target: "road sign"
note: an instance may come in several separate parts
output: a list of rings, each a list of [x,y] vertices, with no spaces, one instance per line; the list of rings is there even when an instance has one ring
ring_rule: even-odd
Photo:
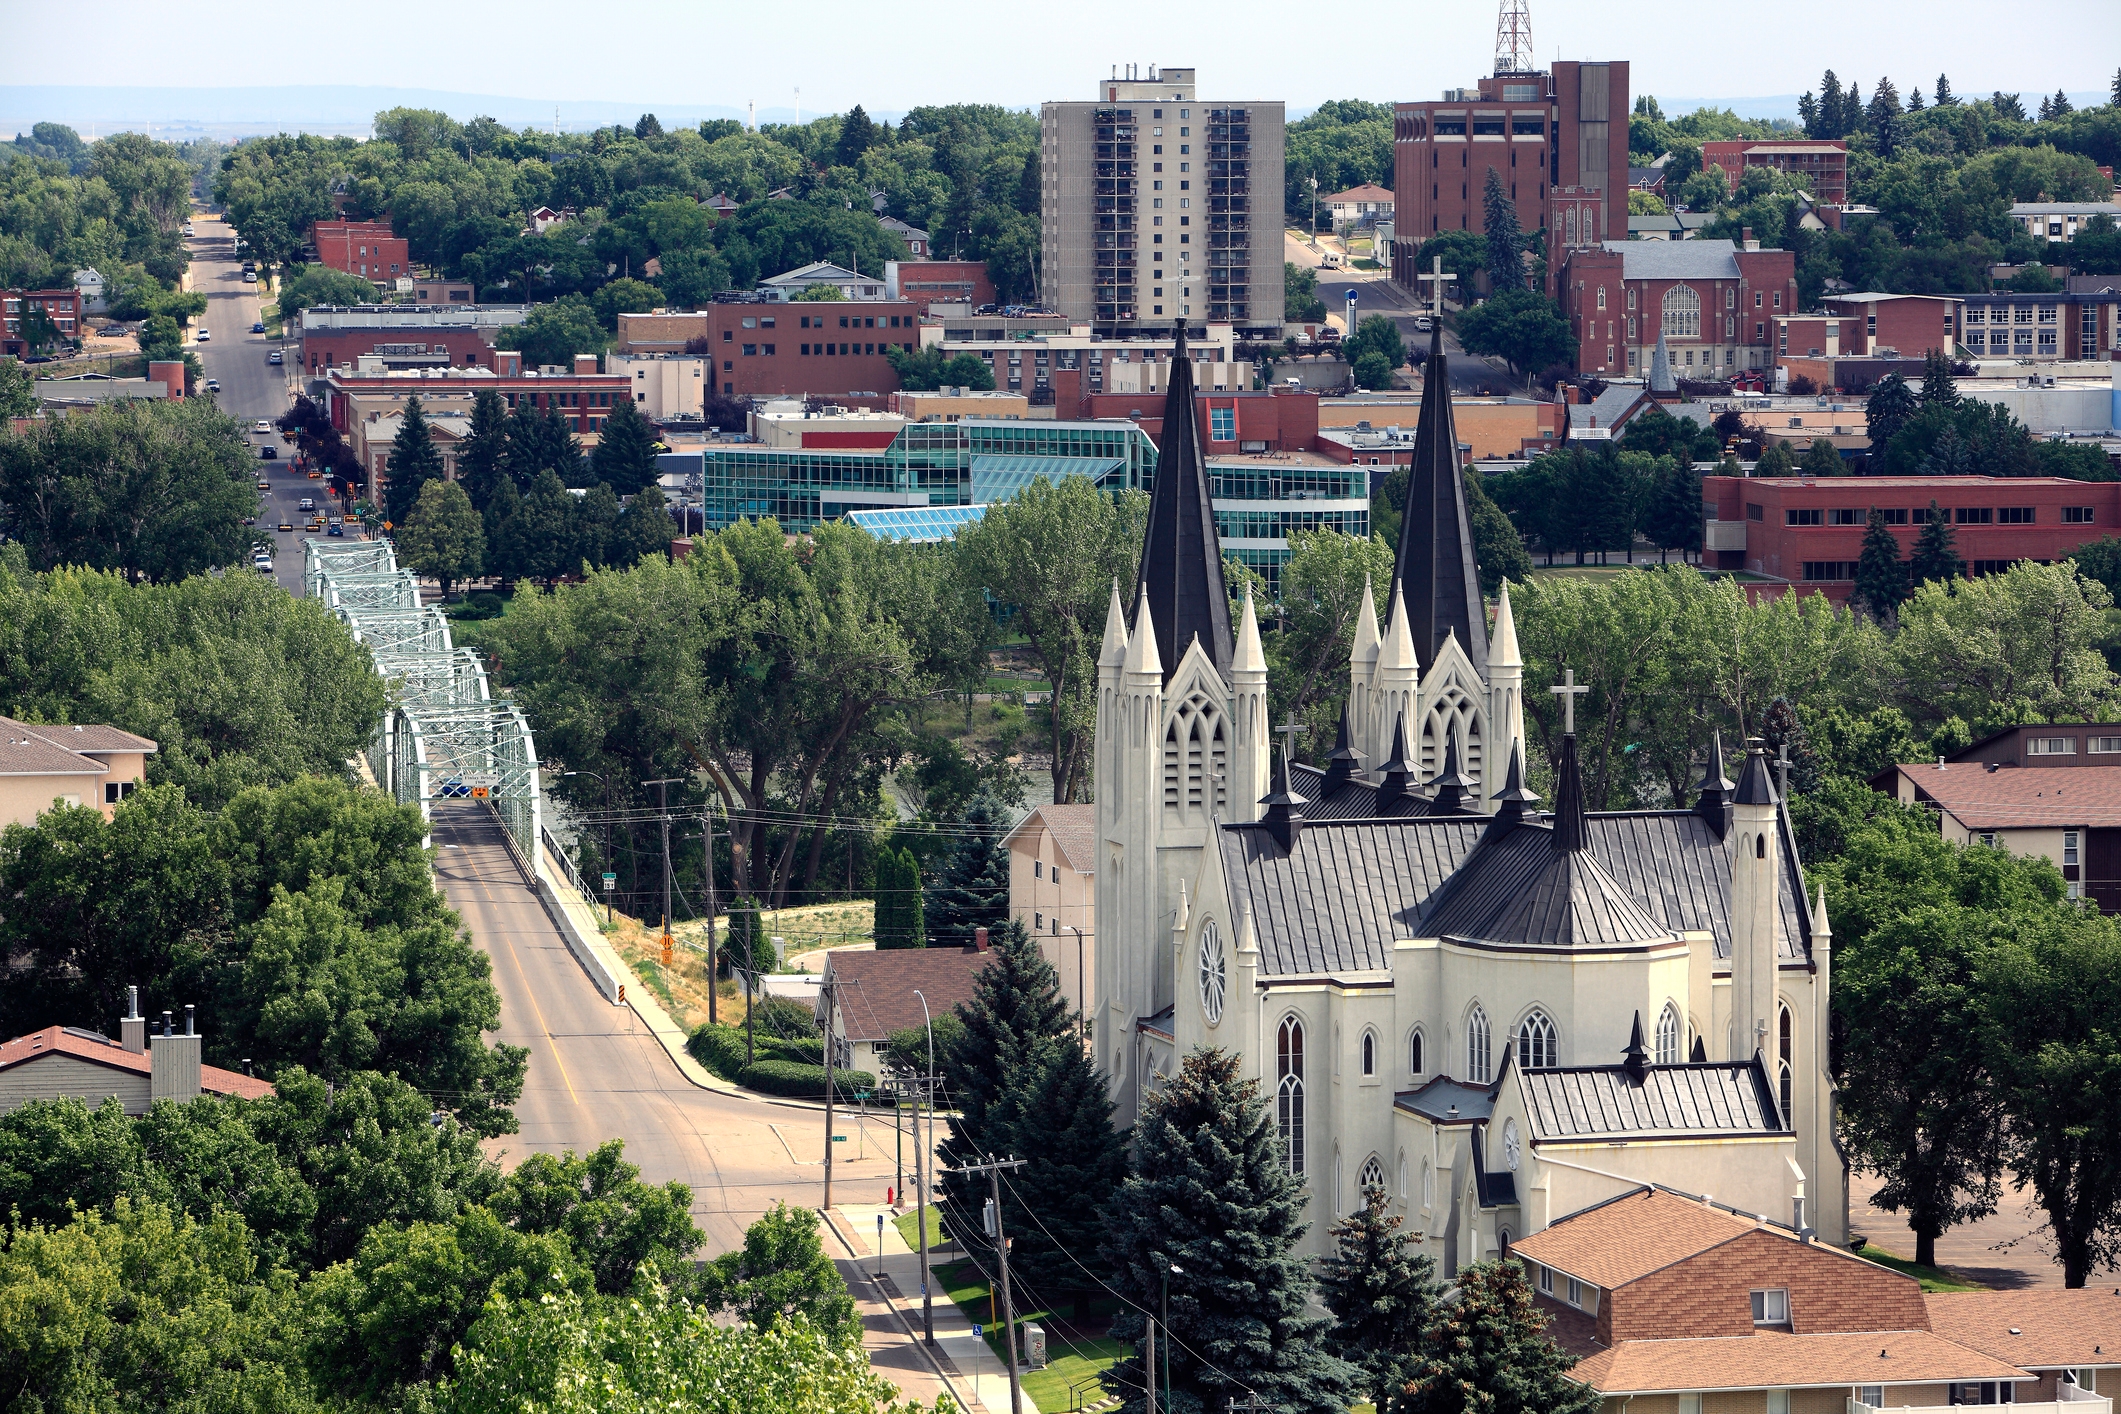
[[[475,786],[470,789],[470,796],[474,799],[487,799],[490,795],[491,788],[486,786]]]
[[[499,783],[499,773],[495,772],[465,771],[457,778],[467,785],[474,786],[497,787]]]
[[[602,886],[605,891],[614,890],[617,877],[615,873],[606,872],[601,875]]]
[[[397,292],[408,293],[414,289],[414,281],[409,277],[399,277],[396,282]]]
[[[848,1135],[840,1134],[836,1134],[831,1137],[832,1142],[839,1143],[847,1142]]]
[[[983,1326],[979,1323],[974,1323],[972,1327],[973,1333],[975,1337],[979,1337],[983,1335]]]

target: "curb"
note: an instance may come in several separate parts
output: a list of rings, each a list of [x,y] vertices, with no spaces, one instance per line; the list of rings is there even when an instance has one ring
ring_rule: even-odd
[[[969,1412],[976,1408],[984,1409],[985,1405],[967,1400],[913,1327],[909,1316],[885,1288],[862,1267],[861,1259],[849,1238],[835,1219],[831,1210],[819,1209],[819,1214],[826,1227],[831,1230],[850,1260],[867,1279],[872,1289],[897,1319],[909,1342],[919,1353],[956,1402],[959,1410]]]

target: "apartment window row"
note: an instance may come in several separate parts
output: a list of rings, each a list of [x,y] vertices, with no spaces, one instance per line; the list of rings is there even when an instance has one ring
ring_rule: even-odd
[[[2036,507],[1948,507],[1953,524],[1961,526],[2010,525],[2032,525],[2038,522]],[[1867,523],[1869,508],[1794,507],[1785,509],[1786,527],[1861,526]],[[1887,525],[1927,524],[1930,513],[1927,507],[1907,508],[1879,508]],[[2061,522],[2067,524],[2092,524],[2095,519],[2095,507],[2062,507]],[[1748,519],[1760,520],[1759,507],[1748,505]]]
[[[1802,566],[1802,576],[1805,582],[1827,582],[1852,581],[1855,577],[1859,562],[1853,561],[1803,561]]]
[[[895,344],[889,343],[850,343],[804,343],[800,345],[800,356],[871,356],[884,353],[894,346],[910,351],[914,346],[909,343]],[[769,354],[774,350],[769,344],[766,348]]]

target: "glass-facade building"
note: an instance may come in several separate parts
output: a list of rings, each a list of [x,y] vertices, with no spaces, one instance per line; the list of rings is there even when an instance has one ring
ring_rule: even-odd
[[[967,420],[909,423],[881,450],[767,448],[753,443],[710,444],[702,453],[667,453],[659,459],[663,473],[680,475],[699,490],[705,528],[713,531],[746,519],[773,518],[784,530],[799,533],[854,513],[874,530],[898,538],[939,538],[975,516],[881,516],[884,511],[980,507],[1012,497],[1033,479],[1084,475],[1109,490],[1152,488],[1157,449],[1143,429],[1129,421]],[[1209,460],[1215,518],[1225,552],[1274,580],[1287,556],[1288,533],[1328,527],[1351,535],[1367,535],[1369,482],[1364,466]]]

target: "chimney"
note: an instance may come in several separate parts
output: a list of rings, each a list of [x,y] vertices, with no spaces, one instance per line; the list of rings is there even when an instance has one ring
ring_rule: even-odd
[[[989,931],[985,926],[975,928],[972,951],[979,953],[986,953],[989,949]]]
[[[163,1012],[163,1033],[153,1038],[150,1057],[151,1067],[150,1100],[188,1101],[200,1094],[201,1052],[203,1038],[196,1032],[194,1008],[187,1003],[185,1032],[181,1035],[174,1034],[171,1013]]]
[[[573,361],[573,372],[578,375],[593,375],[598,373],[598,357],[593,354],[576,354]]]
[[[121,1020],[121,1045],[126,1051],[136,1054],[144,1053],[147,1048],[147,1021],[138,1011],[138,986],[127,986],[128,1002],[127,1013]]]
[[[1757,253],[1760,249],[1759,241],[1754,237],[1752,227],[1743,227],[1741,231],[1741,249],[1749,253]]]

